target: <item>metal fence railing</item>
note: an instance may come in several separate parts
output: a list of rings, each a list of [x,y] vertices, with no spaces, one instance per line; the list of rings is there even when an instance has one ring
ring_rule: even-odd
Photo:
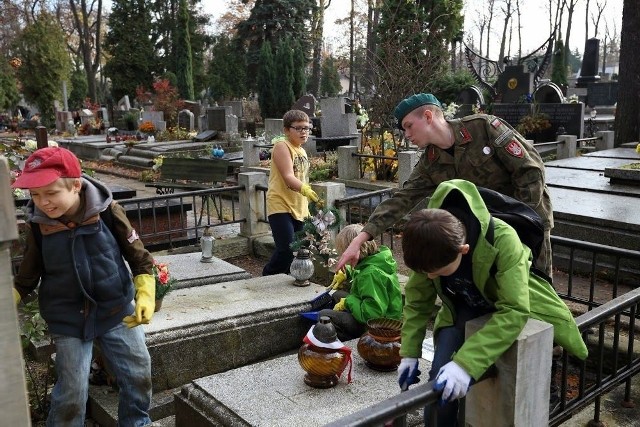
[[[617,296],[621,289],[614,280],[610,299],[606,296],[599,302],[592,285],[586,298],[577,295],[571,284],[574,274],[570,269],[568,289],[558,292],[562,299],[582,306],[584,313],[575,319],[590,350],[590,357],[585,362],[574,360],[564,351],[560,359],[559,374],[552,380],[560,389],[560,402],[550,415],[549,426],[556,426],[567,420],[590,404],[594,403],[594,422],[599,422],[602,396],[620,384],[625,384],[625,401],[630,402],[631,380],[640,370],[640,353],[635,336],[636,322],[640,317],[640,287]],[[437,411],[437,402],[440,393],[432,390],[432,382],[414,387],[405,392],[332,422],[326,426],[370,426],[383,425],[406,426],[406,414],[430,404]],[[615,248],[555,237],[553,246],[563,246],[573,249],[570,253],[573,258],[576,249],[594,252],[593,261],[597,262],[598,254],[606,254],[621,259],[640,261],[640,252]],[[461,404],[460,418],[464,419],[464,410]]]

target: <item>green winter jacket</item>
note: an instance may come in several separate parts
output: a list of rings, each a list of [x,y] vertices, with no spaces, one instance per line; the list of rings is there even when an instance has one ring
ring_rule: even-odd
[[[351,272],[351,286],[350,293],[346,298],[345,303],[346,307],[357,321],[364,324],[369,320],[382,317],[400,320],[402,313],[402,296],[397,274],[397,265],[389,248],[381,245],[379,252],[362,259]]]
[[[531,255],[529,248],[521,243],[515,230],[498,218],[494,218],[494,245],[490,244],[486,239],[490,215],[474,184],[464,180],[451,180],[440,183],[429,203],[428,208],[439,208],[450,191],[460,191],[467,201],[472,213],[479,221],[481,232],[472,255],[473,281],[484,298],[493,303],[496,311],[492,313],[489,321],[479,330],[467,339],[452,359],[476,380],[514,343],[530,317],[550,323],[554,326],[554,341],[580,359],[586,359],[588,351],[570,311],[547,281],[530,273]],[[453,304],[442,291],[439,277],[431,281],[426,275],[413,272],[405,287],[404,323],[402,330],[402,343],[400,353],[403,357],[420,357],[427,324],[435,305],[437,295],[444,302],[435,319],[434,332],[436,336],[439,329],[454,324]],[[497,271],[493,277],[489,271],[495,263]]]

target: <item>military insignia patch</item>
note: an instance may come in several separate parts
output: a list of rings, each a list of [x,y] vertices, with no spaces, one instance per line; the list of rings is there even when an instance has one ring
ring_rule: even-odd
[[[499,147],[505,144],[505,142],[511,139],[512,137],[512,131],[508,128],[505,132],[500,135],[494,140],[494,144]]]
[[[428,148],[427,155],[428,161],[431,163],[436,160],[436,154],[435,150],[433,146],[431,146]]]
[[[491,121],[491,126],[495,128],[496,129],[500,128],[503,124],[501,120],[499,118],[495,118],[495,119]]]
[[[130,244],[139,239],[139,236],[134,228],[133,230],[132,228],[131,232],[127,238],[127,240]]]
[[[463,143],[467,143],[469,142],[473,139],[469,131],[465,127],[461,127],[459,131],[463,139]]]
[[[522,158],[524,155],[524,151],[521,145],[515,140],[511,140],[507,145],[505,148],[509,154],[513,156],[518,158]]]

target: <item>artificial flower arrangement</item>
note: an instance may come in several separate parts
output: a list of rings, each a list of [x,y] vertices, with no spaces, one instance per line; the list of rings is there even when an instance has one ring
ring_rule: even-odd
[[[172,286],[175,282],[175,279],[171,277],[167,263],[161,263],[154,260],[153,271],[154,276],[155,280],[155,296],[156,300],[164,298],[171,290]]]
[[[321,204],[312,202],[309,204],[310,216],[304,219],[303,228],[295,234],[294,240],[290,245],[291,251],[296,252],[301,249],[308,249],[311,253],[313,258],[317,257],[321,258],[324,266],[331,267],[337,263],[337,252],[333,246],[331,240],[331,231],[339,228],[341,221],[339,211],[333,207],[323,208]]]
[[[155,133],[156,129],[156,128],[153,122],[149,121],[145,121],[140,124],[139,128],[140,132],[151,134]]]

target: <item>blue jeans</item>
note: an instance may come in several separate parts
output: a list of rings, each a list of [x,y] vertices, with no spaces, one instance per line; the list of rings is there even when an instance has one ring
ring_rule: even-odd
[[[463,329],[452,326],[443,328],[438,331],[435,347],[434,357],[429,374],[428,380],[431,381],[435,379],[441,367],[451,361],[453,353],[457,351],[464,343],[465,333]],[[458,400],[437,407],[437,423],[438,427],[449,427],[457,425],[458,407]],[[424,414],[425,425],[429,425],[433,404],[425,407]]]
[[[152,423],[148,415],[152,392],[150,358],[146,345],[143,327],[128,328],[121,323],[96,339],[100,344],[105,361],[116,378],[119,391],[118,425],[124,427],[138,427]],[[47,427],[83,427],[88,393],[90,364],[92,359],[93,341],[84,341],[78,338],[60,335],[53,335],[56,348],[56,358],[55,365],[58,378],[51,394],[51,407],[46,423]]]
[[[275,250],[270,259],[263,269],[262,275],[265,276],[279,274],[283,273],[288,275],[293,258],[293,253],[290,248],[290,244],[294,241],[295,232],[302,230],[304,223],[294,219],[290,213],[276,213],[268,216],[268,218],[275,244]]]

